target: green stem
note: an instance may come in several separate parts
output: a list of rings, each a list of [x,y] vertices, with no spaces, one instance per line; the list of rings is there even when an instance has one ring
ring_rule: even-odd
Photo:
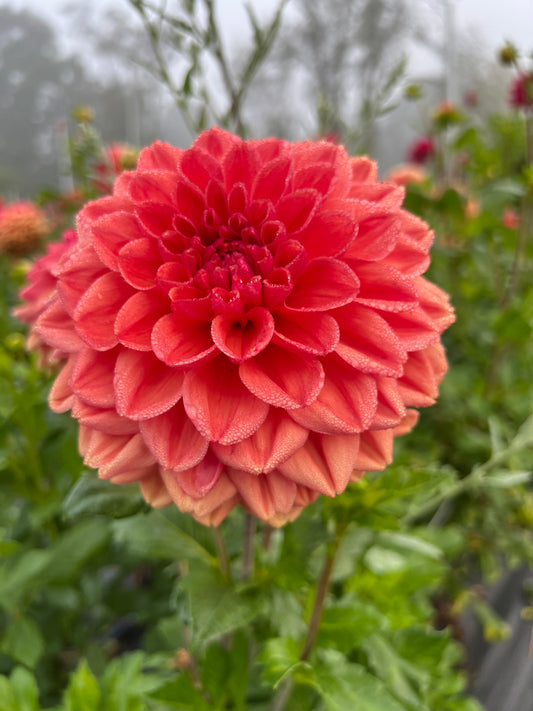
[[[315,598],[306,636],[299,657],[299,661],[306,661],[309,657],[313,649],[319,630],[323,612],[325,600],[330,587],[331,577],[337,553],[345,531],[345,526],[337,528],[335,540],[326,554],[321,572],[317,584]],[[283,711],[285,705],[288,700],[293,687],[293,682],[292,678],[288,678],[279,688],[270,711]]]
[[[243,551],[242,558],[242,580],[247,581],[252,577],[254,560],[254,538],[257,520],[251,514],[245,513],[244,530]]]
[[[231,579],[231,573],[229,557],[227,551],[222,533],[220,527],[213,527],[213,535],[221,572],[226,578]]]

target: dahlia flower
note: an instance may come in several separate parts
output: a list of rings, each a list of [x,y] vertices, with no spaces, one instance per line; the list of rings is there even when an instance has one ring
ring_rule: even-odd
[[[48,222],[44,212],[29,200],[0,205],[0,252],[15,255],[25,254],[36,249],[49,230]]]
[[[511,105],[516,108],[531,109],[533,106],[533,73],[523,72],[515,78],[511,85],[509,93],[509,101]]]
[[[45,310],[50,300],[55,297],[57,279],[55,270],[61,256],[67,252],[77,239],[76,233],[73,229],[63,232],[61,241],[49,243],[45,254],[37,260],[28,272],[26,276],[27,285],[21,290],[20,296],[24,303],[14,310],[15,315],[22,321],[30,326],[30,330],[26,345],[29,351],[39,351],[39,362],[42,367],[48,367],[63,359],[66,355],[44,343],[36,332],[34,325],[39,317]]]
[[[426,163],[433,155],[435,151],[435,146],[431,137],[420,137],[415,139],[408,150],[407,155],[409,162],[419,164]]]
[[[447,364],[439,335],[454,319],[446,294],[423,278],[433,235],[423,221],[401,209],[404,189],[377,182],[376,165],[366,158],[349,158],[343,148],[324,141],[291,144],[275,139],[244,141],[215,127],[201,135],[188,151],[157,142],[142,151],[136,169],[118,176],[111,195],[87,204],[77,216],[77,241],[55,267],[56,292],[34,326],[43,342],[67,355],[49,396],[55,412],[70,410],[79,423],[79,447],[86,463],[117,484],[138,481],[145,499],[157,508],[173,503],[205,524],[216,525],[238,504],[263,521],[277,526],[293,518],[319,495],[336,496],[365,471],[382,469],[391,461],[394,436],[408,431],[416,419],[416,408],[433,404]]]

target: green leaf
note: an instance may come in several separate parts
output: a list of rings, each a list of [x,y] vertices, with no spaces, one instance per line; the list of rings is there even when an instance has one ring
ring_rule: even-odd
[[[50,560],[50,551],[38,550],[30,550],[7,559],[0,564],[0,604],[9,610],[16,609],[25,595],[38,587],[37,583],[46,570]]]
[[[389,620],[372,604],[351,598],[347,598],[337,606],[328,608],[324,611],[318,637],[318,645],[322,647],[329,647],[348,654],[355,648],[363,644],[366,639],[375,632],[389,628]]]
[[[148,513],[135,515],[126,519],[119,520],[112,522],[112,529],[115,540],[143,558],[150,558],[174,560],[185,559],[199,560],[210,564],[213,560],[212,555],[196,540],[167,519],[162,513],[153,510]]]
[[[483,478],[483,486],[490,486],[496,488],[508,488],[528,483],[532,477],[532,472],[528,471],[502,471],[493,473]]]
[[[81,522],[64,533],[58,541],[49,550],[49,561],[44,576],[44,580],[56,582],[69,582],[86,563],[89,559],[106,546],[110,537],[110,531],[106,521],[100,519],[92,519]]]
[[[98,682],[92,673],[86,660],[82,660],[74,673],[71,677],[68,689],[65,694],[64,701],[65,711],[101,711],[100,700],[101,697]]]
[[[67,521],[85,516],[102,515],[117,519],[130,516],[142,509],[145,505],[136,484],[121,486],[114,485],[107,481],[99,479],[94,473],[85,473],[76,483],[65,498],[63,505],[63,510]]]
[[[203,686],[209,694],[216,707],[223,707],[226,694],[227,681],[231,671],[230,658],[227,651],[217,644],[212,644],[207,649],[202,662],[202,680]]]
[[[38,701],[38,690],[36,682],[32,674],[22,667],[18,667],[12,672],[9,681],[6,677],[0,676],[0,711],[39,711],[40,707]]]
[[[521,426],[518,431],[511,443],[510,448],[516,449],[520,449],[533,444],[533,415],[531,415]]]
[[[443,557],[442,550],[435,545],[415,536],[403,533],[385,531],[378,534],[378,542],[383,543],[392,548],[402,551],[414,552],[433,559],[438,560]]]
[[[165,702],[165,708],[172,709],[172,711],[213,711],[213,707],[208,704],[200,692],[195,689],[190,679],[181,673],[177,678],[161,687],[157,690],[149,694],[149,698]]]
[[[343,655],[331,650],[326,654],[321,655],[324,663],[315,665],[309,680],[323,698],[327,711],[407,711],[407,707],[396,700],[389,692],[383,683],[360,665],[347,662]]]
[[[133,652],[114,660],[107,665],[101,680],[101,690],[106,710],[113,711],[140,711],[144,706],[142,700],[143,696],[161,687],[164,681],[160,674],[145,671],[145,667],[150,666],[149,660],[143,652]]]
[[[267,641],[258,659],[259,662],[264,665],[262,676],[264,681],[276,688],[282,680],[298,666],[303,664],[299,660],[301,645],[297,643],[294,639],[288,637],[271,639]]]
[[[44,650],[44,642],[42,634],[34,621],[27,617],[20,617],[14,619],[8,627],[0,645],[0,651],[16,661],[21,663],[33,669]]]
[[[258,615],[261,609],[261,604],[259,600],[245,592],[238,594],[213,568],[202,566],[196,566],[185,577],[179,585],[188,592],[190,603],[190,612],[192,620],[192,644],[195,649],[201,650],[210,642],[246,625]]]

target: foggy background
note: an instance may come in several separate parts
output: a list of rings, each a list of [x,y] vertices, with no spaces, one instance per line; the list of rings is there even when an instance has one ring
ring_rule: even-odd
[[[481,117],[506,108],[507,88],[513,73],[497,63],[497,48],[509,39],[525,54],[532,53],[533,2],[525,0],[289,0],[278,37],[245,100],[244,115],[252,136],[275,135],[294,140],[334,133],[352,153],[365,151],[379,160],[382,170],[404,160],[409,141],[425,132],[430,107],[446,97],[462,105],[474,97],[476,105],[468,109]],[[151,50],[142,25],[127,0],[101,0],[94,2],[54,0],[16,0],[0,3],[0,195],[7,198],[32,195],[43,186],[58,189],[72,109],[79,104],[93,107],[96,127],[106,142],[123,140],[140,147],[158,138],[184,147],[192,141],[168,92],[142,65],[152,63]],[[242,0],[218,0],[217,9],[228,56],[236,69],[244,48],[252,41]],[[424,97],[421,106],[403,100],[403,88],[412,82],[422,85]],[[267,22],[277,6],[276,0],[255,0],[252,4],[259,18]],[[187,60],[174,53],[170,59],[172,72],[181,75]],[[208,68],[208,80],[216,96],[218,75]]]

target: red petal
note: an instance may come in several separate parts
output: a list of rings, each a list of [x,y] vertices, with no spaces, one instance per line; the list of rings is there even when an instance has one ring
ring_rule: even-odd
[[[100,478],[110,478],[118,475],[131,474],[126,480],[123,476],[123,483],[137,480],[144,469],[154,463],[154,458],[147,448],[140,434],[121,436],[92,431],[87,439],[83,438],[84,427],[80,427],[80,451],[83,455],[85,464],[94,468],[98,468]]]
[[[329,257],[336,257],[344,253],[356,237],[357,227],[353,218],[346,212],[329,210],[321,212],[315,215],[301,237],[301,241],[305,248],[309,259],[322,256]]]
[[[392,462],[393,454],[393,432],[390,428],[385,430],[367,431],[361,435],[359,452],[355,466],[356,470],[367,471],[381,471]]]
[[[228,474],[243,499],[243,505],[255,516],[266,523],[278,513],[287,514],[293,509],[297,488],[294,482],[275,471],[268,474],[256,475],[237,470],[229,470]]]
[[[130,193],[132,200],[136,203],[141,203],[146,201],[162,203],[168,205],[174,205],[174,198],[179,177],[177,171],[171,170],[154,170],[149,172],[135,173],[134,178],[131,183],[130,188]]]
[[[324,377],[322,366],[318,359],[301,355],[287,350],[271,343],[266,349],[253,359],[243,362],[239,367],[240,378],[248,390],[266,403],[287,409],[298,408],[313,402],[317,397],[323,385]]]
[[[423,310],[432,320],[439,332],[443,331],[451,325],[455,321],[455,317],[453,308],[449,302],[449,296],[437,286],[429,282],[422,277],[418,277],[414,282],[420,299],[420,305]]]
[[[137,205],[135,209],[135,214],[139,222],[142,226],[144,230],[154,237],[159,238],[166,232],[173,229],[173,221],[176,214],[176,210],[175,206],[161,203],[146,201]]]
[[[67,261],[62,265],[57,285],[58,292],[65,308],[70,315],[73,314],[80,298],[93,282],[108,271],[98,257],[95,251],[92,247],[89,247],[72,251]]]
[[[152,331],[152,347],[158,358],[170,366],[178,366],[182,367],[199,361],[214,353],[216,349],[211,336],[209,322],[189,318],[184,313],[172,313],[164,316],[156,323]]]
[[[162,295],[156,290],[135,293],[131,298],[127,300],[117,315],[114,326],[116,335],[119,341],[124,345],[135,350],[147,351],[152,350],[151,338],[152,330],[159,319],[168,312],[169,306],[168,298]]]
[[[160,141],[156,141],[150,146],[142,149],[137,164],[137,171],[141,172],[159,170],[171,171],[176,169],[183,151],[181,149]]]
[[[181,178],[176,189],[176,199],[178,208],[181,214],[187,219],[198,229],[201,225],[204,212],[206,208],[205,198],[200,190],[188,180]]]
[[[266,199],[276,204],[290,186],[290,181],[292,169],[292,160],[288,157],[281,157],[268,162],[261,169],[257,175],[252,191],[252,199]]]
[[[323,195],[327,194],[333,182],[336,175],[335,167],[329,163],[325,162],[318,162],[300,169],[295,173],[293,185],[295,190],[299,189],[310,188],[315,190]]]
[[[76,352],[84,345],[77,333],[75,329],[74,323],[71,318],[67,313],[58,297],[56,297],[49,304],[36,321],[34,328],[39,337],[48,345],[61,351],[66,352]]]
[[[197,366],[185,374],[183,398],[186,412],[198,430],[212,441],[224,444],[233,444],[248,437],[256,432],[267,416],[269,408],[266,403],[256,398],[241,382],[237,367],[231,364],[225,356],[219,356]]]
[[[403,371],[402,366],[407,359],[407,355],[400,341],[393,330],[381,316],[371,309],[358,304],[350,304],[335,311],[335,318],[340,328],[340,341],[335,351],[347,362],[355,368],[364,372],[392,376],[400,376]]]
[[[404,188],[395,186],[390,184],[380,183],[354,183],[349,192],[349,197],[358,200],[366,200],[372,202],[378,202],[383,207],[397,209],[401,207],[404,198],[405,192]]]
[[[406,411],[403,400],[400,393],[397,380],[394,378],[377,376],[376,381],[378,392],[378,404],[375,417],[371,425],[372,429],[383,429],[397,426],[401,420],[405,417]]]
[[[243,183],[245,187],[249,189],[252,185],[254,179],[260,168],[258,156],[253,148],[245,142],[240,141],[234,145],[225,158],[223,168],[226,190],[229,192],[235,183]]]
[[[173,503],[172,499],[164,483],[158,470],[156,470],[153,475],[142,478],[139,482],[140,489],[143,497],[148,504],[157,509],[166,507]]]
[[[74,318],[77,332],[87,344],[98,350],[107,350],[114,347],[118,342],[114,332],[114,322],[117,314],[129,297],[133,295],[133,289],[123,281],[121,276],[113,272],[109,272],[96,280],[87,290],[81,298],[74,313]]]
[[[144,237],[144,233],[137,220],[134,214],[127,212],[115,212],[110,214],[105,215],[96,221],[93,226],[93,238],[92,242],[97,253],[102,262],[113,271],[118,271],[119,267],[118,255],[122,247],[129,242]]]
[[[255,475],[265,472],[270,472],[296,452],[306,442],[308,431],[296,423],[282,410],[271,408],[267,418],[255,433],[250,437],[232,445],[213,444],[213,449],[221,461],[233,468],[250,472]]]
[[[138,430],[138,423],[126,418],[119,416],[114,407],[106,409],[93,406],[88,404],[77,398],[76,398],[72,408],[72,416],[78,420],[80,424],[88,428],[109,434],[116,435],[122,435],[135,434]]]
[[[154,285],[157,272],[162,260],[159,251],[156,240],[149,238],[142,238],[125,244],[120,251],[118,261],[120,271],[124,279],[133,287],[140,290],[151,289]]]
[[[218,482],[223,472],[223,465],[209,449],[205,455],[198,464],[186,470],[180,471],[177,479],[180,485],[187,494],[195,498],[201,498],[206,496]]]
[[[122,197],[108,196],[87,203],[80,211],[76,218],[76,230],[78,235],[80,246],[86,246],[93,241],[93,229],[94,223],[104,215],[121,211],[131,211],[131,200]]]
[[[350,163],[353,183],[362,183],[367,182],[374,183],[377,181],[378,173],[376,163],[370,159],[364,156],[360,157],[359,156],[350,158]]]
[[[184,152],[182,156],[180,166],[181,170],[188,180],[196,186],[203,192],[212,178],[222,182],[223,178],[220,163],[204,151],[193,146],[192,148]]]
[[[359,289],[359,282],[357,277],[349,266],[343,262],[330,258],[316,258],[309,262],[304,271],[297,279],[293,290],[287,299],[286,304],[289,308],[307,311],[324,311],[341,306],[350,302],[356,297]]]
[[[135,420],[151,418],[161,414],[171,408],[181,398],[183,381],[183,372],[168,367],[152,354],[126,349],[122,349],[118,357],[115,368],[114,385],[117,411],[121,415]]]
[[[408,311],[399,313],[382,313],[382,316],[393,330],[401,342],[404,349],[408,351],[420,350],[426,347],[432,342],[438,339],[439,333],[430,317],[425,314],[420,307]]]
[[[276,210],[277,214],[277,219],[281,221],[285,226],[289,236],[301,230],[310,218],[318,203],[318,194],[315,190],[309,189],[302,189],[291,193],[283,197],[279,202]]]
[[[237,145],[242,140],[226,131],[217,127],[212,128],[203,132],[195,141],[191,147],[195,149],[197,148],[208,153],[220,162],[236,143]]]
[[[406,275],[415,276],[424,273],[429,266],[430,260],[427,250],[421,245],[408,238],[405,234],[401,234],[395,247],[389,255],[385,258],[385,262],[392,267],[397,269]]]
[[[323,358],[326,375],[324,386],[316,400],[308,406],[298,410],[291,410],[290,414],[296,422],[314,431],[329,434],[362,432],[369,427],[375,416],[377,405],[377,390],[375,378],[354,369],[335,354],[330,354]]]
[[[404,368],[404,374],[398,381],[399,390],[406,406],[413,407],[425,407],[433,404],[438,394],[438,386],[446,370],[446,361],[442,347],[438,344],[434,344],[422,351],[414,352],[409,354],[409,358]]]
[[[144,421],[140,423],[140,429],[146,443],[160,464],[165,468],[179,471],[190,468],[198,464],[206,454],[209,442],[195,428],[186,414],[183,405],[183,401],[179,401],[173,408],[158,416]]]
[[[84,348],[78,355],[71,378],[71,386],[74,392],[87,403],[96,407],[107,408],[113,407],[115,403],[113,385],[114,369],[118,354],[118,349],[105,352],[95,351],[89,348]]]
[[[53,412],[60,413],[65,412],[72,408],[74,401],[74,395],[70,383],[70,379],[76,358],[72,355],[66,362],[56,378],[53,384],[48,397],[48,402],[50,407]]]
[[[386,311],[395,312],[410,310],[418,304],[418,296],[413,278],[404,277],[401,273],[384,264],[372,262],[358,262],[352,265],[360,280],[361,287],[356,301],[369,306]]]
[[[235,362],[241,362],[255,356],[265,348],[271,340],[274,330],[274,319],[268,310],[262,307],[257,307],[242,315],[219,315],[214,318],[211,328],[212,338],[218,348]]]
[[[240,498],[235,487],[226,474],[222,472],[212,489],[202,497],[194,488],[194,473],[188,476],[183,472],[179,473],[163,470],[161,474],[167,489],[178,509],[185,513],[190,513],[197,520],[205,525],[217,526],[238,502]],[[194,490],[197,496],[193,496],[186,491],[185,487]]]
[[[386,213],[380,215],[365,217],[365,219],[358,220],[358,233],[356,239],[345,257],[353,256],[358,259],[370,261],[382,260],[393,251],[401,235],[398,211],[391,214]]]
[[[328,314],[319,312],[308,313],[304,312],[295,312],[288,309],[278,309],[275,314],[275,332],[274,341],[283,347],[312,355],[324,355],[334,350],[339,342],[339,328],[335,319]]]

